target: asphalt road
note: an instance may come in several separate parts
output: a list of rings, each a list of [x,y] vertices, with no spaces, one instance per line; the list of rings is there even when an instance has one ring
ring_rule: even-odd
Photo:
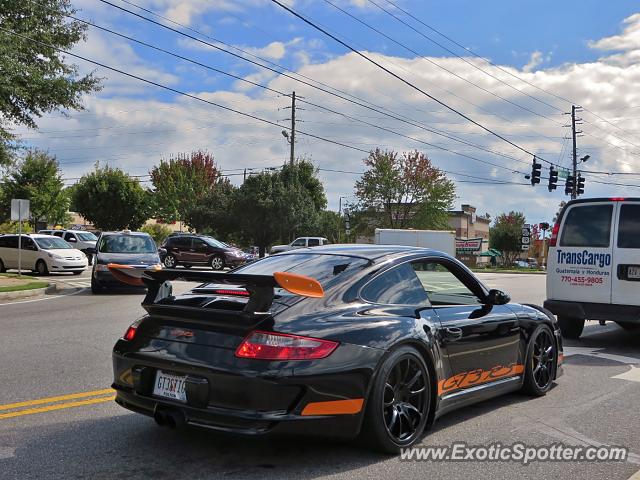
[[[157,427],[153,420],[123,410],[112,401],[110,347],[132,321],[143,313],[140,294],[123,293],[94,296],[82,287],[83,277],[56,278],[66,296],[48,296],[40,300],[0,306],[0,479],[191,478],[290,478],[299,480],[317,478],[493,478],[627,479],[640,469],[640,429],[638,401],[640,397],[640,333],[630,334],[613,325],[588,324],[582,340],[568,343],[565,373],[546,397],[533,399],[516,393],[459,411],[440,419],[422,441],[423,445],[450,445],[457,441],[472,445],[511,444],[519,440],[535,447],[560,443],[571,445],[625,445],[632,454],[627,462],[587,463],[538,462],[525,466],[515,463],[408,462],[372,453],[357,444],[318,439],[245,439],[192,429],[174,431]],[[510,291],[515,302],[541,303],[544,297],[545,276],[484,274],[482,278],[490,286]]]

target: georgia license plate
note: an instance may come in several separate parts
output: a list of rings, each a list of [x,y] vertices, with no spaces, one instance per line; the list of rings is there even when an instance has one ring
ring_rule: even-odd
[[[153,391],[153,395],[162,397],[186,403],[187,401],[185,389],[185,384],[186,376],[181,376],[172,374],[158,370],[156,374],[156,378]]]
[[[628,269],[627,273],[627,277],[631,279],[640,279],[640,266],[629,266]]]

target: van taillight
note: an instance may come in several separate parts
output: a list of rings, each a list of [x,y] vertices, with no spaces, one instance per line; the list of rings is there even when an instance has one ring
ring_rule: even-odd
[[[558,222],[554,224],[554,225],[550,239],[549,244],[550,247],[555,247],[557,242],[557,239],[560,227],[560,223]]]

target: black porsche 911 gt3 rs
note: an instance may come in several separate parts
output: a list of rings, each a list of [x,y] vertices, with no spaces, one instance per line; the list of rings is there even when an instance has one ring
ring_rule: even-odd
[[[413,247],[348,245],[302,249],[269,257],[228,273],[176,270],[147,271],[143,279],[149,289],[143,305],[149,314],[132,324],[113,349],[114,385],[118,405],[151,416],[161,425],[175,426],[188,424],[241,434],[306,433],[353,438],[360,434],[377,449],[391,453],[414,443],[437,417],[468,404],[520,389],[534,395],[545,395],[561,372],[562,341],[554,316],[540,307],[512,304],[507,293],[487,289],[462,263],[441,252]],[[186,294],[172,296],[170,280],[179,278],[201,284]]]

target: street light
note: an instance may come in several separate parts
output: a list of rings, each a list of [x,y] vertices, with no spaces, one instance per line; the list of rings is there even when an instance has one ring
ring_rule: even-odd
[[[586,154],[588,155],[586,155],[582,157],[581,157],[580,161],[584,163],[584,161],[585,163],[588,159],[589,161],[590,155]]]

